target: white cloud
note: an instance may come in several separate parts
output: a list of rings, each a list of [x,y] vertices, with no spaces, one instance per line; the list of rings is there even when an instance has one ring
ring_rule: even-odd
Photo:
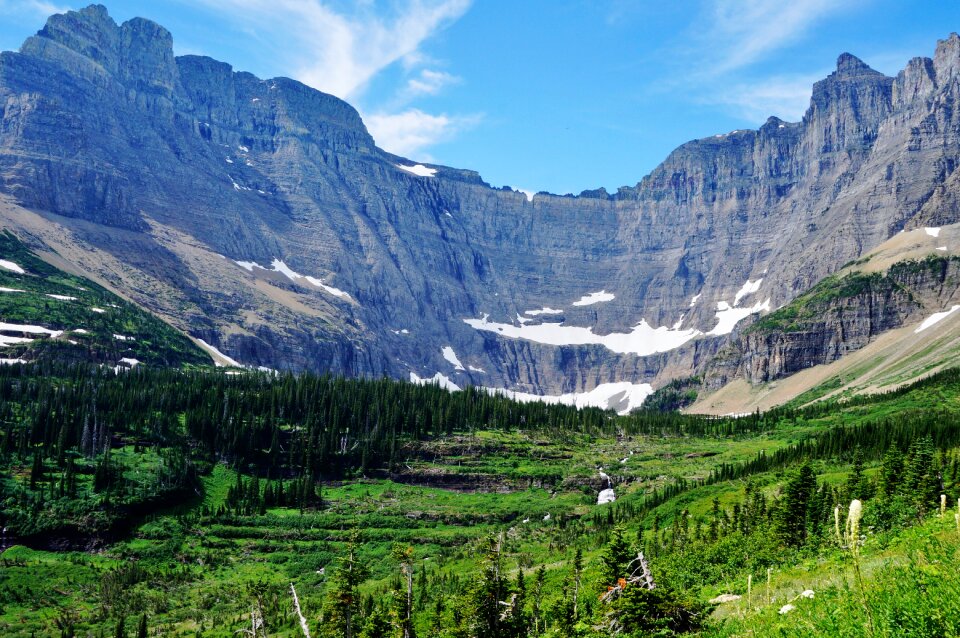
[[[279,43],[275,51],[286,59],[283,64],[291,68],[295,77],[309,85],[342,98],[356,98],[377,73],[396,62],[416,58],[418,49],[425,40],[463,15],[471,4],[471,0],[416,0],[390,5],[390,10],[383,9],[370,2],[349,3],[350,10],[339,12],[324,0],[199,0],[208,6],[221,11],[237,23],[254,27],[260,33],[267,31],[271,40]]]
[[[710,0],[708,11],[700,18],[701,45],[704,51],[710,51],[710,70],[715,74],[725,73],[760,61],[769,53],[794,43],[805,35],[816,23],[830,14],[843,10],[854,4],[858,0],[791,0],[787,3],[780,0]]]
[[[441,114],[437,115],[426,113],[418,109],[412,108],[399,113],[380,113],[364,114],[364,120],[368,129],[379,146],[390,152],[405,156],[415,156],[420,160],[430,161],[430,156],[424,155],[425,149],[437,143],[448,140],[460,132],[476,125],[483,116],[478,115],[460,116]]]
[[[54,14],[64,13],[69,11],[69,7],[58,5],[54,3],[41,0],[0,0],[0,15],[5,14],[17,13],[24,14],[32,14],[33,16],[48,17]]]
[[[435,95],[440,92],[443,88],[461,82],[460,78],[444,71],[437,71],[429,69],[423,69],[417,76],[408,80],[406,88],[406,92],[411,98],[421,95]]]
[[[703,101],[708,103],[728,106],[738,116],[748,121],[761,123],[771,116],[776,116],[787,121],[798,121],[802,117],[809,105],[812,87],[815,82],[825,77],[831,71],[824,71],[808,75],[773,77],[749,83],[740,83],[722,88]]]

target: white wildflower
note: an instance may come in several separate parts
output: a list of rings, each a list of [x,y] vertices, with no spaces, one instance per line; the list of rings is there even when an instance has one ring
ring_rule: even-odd
[[[780,608],[779,613],[779,614],[784,615],[796,609],[795,605],[789,604],[785,604]]]
[[[808,589],[803,591],[800,595],[800,596],[804,598],[813,599],[816,593],[812,590]]]

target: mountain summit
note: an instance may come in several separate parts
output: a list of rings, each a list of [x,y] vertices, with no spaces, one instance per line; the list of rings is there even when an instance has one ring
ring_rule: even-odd
[[[735,131],[685,143],[635,186],[563,197],[492,188],[475,172],[399,158],[378,148],[351,105],[287,78],[263,80],[206,57],[174,57],[170,32],[145,19],[116,24],[101,5],[52,17],[19,51],[0,54],[0,190],[4,225],[41,249],[135,301],[246,366],[439,380],[449,386],[476,385],[534,394],[591,394],[582,400],[632,408],[651,385],[699,371],[743,327],[905,229],[956,222],[960,128],[957,101],[960,45],[956,34],[938,44],[934,59],[916,58],[895,78],[885,77],[848,53],[839,57],[836,72],[813,86],[810,108],[800,123],[770,119],[761,129]]]

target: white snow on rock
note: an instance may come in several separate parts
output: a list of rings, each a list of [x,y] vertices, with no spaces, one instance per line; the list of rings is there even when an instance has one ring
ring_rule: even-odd
[[[0,332],[11,332],[43,335],[47,335],[53,338],[60,336],[63,332],[62,330],[53,330],[40,326],[15,324],[0,322]]]
[[[941,230],[941,228],[937,227],[925,227],[924,230],[926,234],[934,238],[938,237]]]
[[[210,344],[201,339],[196,339],[200,346],[213,356],[215,367],[237,367],[242,368],[244,366],[235,360],[226,355]]]
[[[936,250],[941,251],[945,251],[947,250],[947,246],[939,246],[941,247],[937,247]]]
[[[34,340],[30,338],[8,336],[0,334],[0,347],[6,347],[6,346],[32,342]]]
[[[434,384],[453,392],[460,391],[461,388],[451,381],[448,377],[438,372],[431,378],[422,378],[412,372],[410,374],[410,382],[420,385]]]
[[[76,301],[77,299],[76,297],[64,295],[52,294],[46,294],[46,296],[57,300],[64,301]]]
[[[15,289],[3,287],[0,287],[0,293],[10,293],[25,292],[25,290],[19,289]]]
[[[694,306],[702,295],[703,293],[701,292],[694,296],[691,300],[689,307],[694,307]]]
[[[406,166],[398,164],[396,166],[400,169],[417,176],[424,177],[434,177],[438,169],[427,167],[421,164],[416,164],[412,166]]]
[[[960,309],[960,305],[954,305],[948,310],[932,314],[932,315],[926,318],[914,332],[919,333],[938,323],[953,313]]]
[[[0,358],[0,365],[7,365],[24,364],[28,362],[20,358],[14,359],[4,358]]]
[[[324,283],[321,279],[310,276],[303,275],[294,271],[280,259],[273,259],[270,269],[266,268],[253,261],[234,261],[237,265],[252,273],[255,268],[269,272],[272,271],[283,275],[292,281],[297,282],[304,280],[313,286],[321,289],[339,298],[345,298],[349,299],[350,295],[346,292]]]
[[[538,310],[527,310],[524,314],[532,316],[562,314],[563,311],[558,309],[553,309],[546,306]]]
[[[598,303],[610,301],[614,299],[615,295],[611,293],[607,293],[604,289],[600,291],[591,293],[582,296],[580,300],[573,302],[572,306],[583,306],[592,305]]]
[[[578,393],[569,393],[558,395],[539,395],[504,389],[484,388],[488,393],[499,394],[519,402],[543,402],[547,404],[557,404],[574,406],[578,408],[593,407],[604,409],[620,407],[619,414],[626,414],[635,408],[639,408],[647,397],[654,392],[651,384],[645,383],[616,382],[597,385],[592,391]]]
[[[90,310],[95,313],[102,314],[106,312],[104,309],[96,307],[92,307]]]
[[[713,335],[722,335],[729,334],[739,322],[748,316],[763,311],[770,311],[770,298],[761,303],[759,302],[752,307],[734,308],[724,301],[718,302],[716,315],[718,322],[716,326],[706,334]]]
[[[465,323],[478,330],[493,332],[502,336],[517,339],[521,339],[549,345],[581,345],[600,344],[614,352],[625,354],[630,353],[643,356],[675,349],[701,333],[696,329],[676,330],[664,326],[654,328],[642,320],[629,333],[612,333],[605,335],[595,334],[592,328],[564,325],[564,323],[544,323],[537,325],[518,325],[498,323],[489,321],[489,315],[485,314],[479,319],[464,319]]]
[[[401,329],[397,330],[391,330],[394,334],[399,335],[406,335],[410,334],[409,330],[407,329]]]
[[[15,263],[11,261],[0,259],[0,267],[18,274],[25,274],[25,270],[21,267]]]
[[[484,373],[485,375],[485,371],[484,369],[475,367],[471,365],[468,365],[468,369],[473,372],[480,373]]]
[[[88,334],[89,332],[88,330],[80,328],[81,329],[73,329],[71,332],[78,334]]]
[[[747,280],[747,281],[736,294],[733,305],[737,306],[741,298],[747,295],[755,293],[758,291],[763,280],[761,277],[760,279],[753,281]]]
[[[442,354],[443,358],[454,366],[456,370],[461,371],[466,370],[459,360],[455,352],[451,346],[446,346],[442,348]]]

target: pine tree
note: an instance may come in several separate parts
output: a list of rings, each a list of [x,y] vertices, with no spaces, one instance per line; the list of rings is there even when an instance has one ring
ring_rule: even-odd
[[[801,546],[806,540],[810,501],[816,487],[816,480],[812,469],[809,463],[804,463],[789,479],[784,488],[779,511],[775,521],[775,528],[777,536],[785,545],[797,547]]]
[[[631,548],[626,538],[625,530],[622,525],[617,525],[611,532],[610,540],[601,555],[601,581],[604,586],[615,586],[619,578],[626,578],[628,565],[634,556]]]

